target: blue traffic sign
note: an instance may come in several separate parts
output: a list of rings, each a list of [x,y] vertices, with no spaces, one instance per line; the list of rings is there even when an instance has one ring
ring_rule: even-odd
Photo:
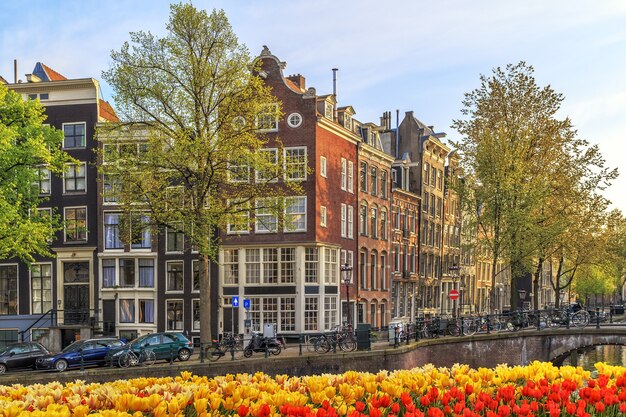
[[[249,310],[251,306],[251,304],[250,299],[244,299],[243,301],[243,305],[246,310]]]
[[[232,307],[236,307],[235,308],[239,307],[239,297],[237,296],[233,296],[232,299],[231,303]],[[244,304],[245,306],[245,302],[244,300]]]

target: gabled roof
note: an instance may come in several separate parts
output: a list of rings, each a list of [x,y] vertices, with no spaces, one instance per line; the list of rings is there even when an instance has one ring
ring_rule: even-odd
[[[99,99],[99,117],[111,122],[119,122],[119,119],[111,105],[106,101],[101,99]]]
[[[67,78],[44,64],[38,61],[32,73],[32,74],[36,76],[43,81],[58,81],[67,80]]]
[[[0,84],[8,84],[8,83],[1,75],[0,78]]]

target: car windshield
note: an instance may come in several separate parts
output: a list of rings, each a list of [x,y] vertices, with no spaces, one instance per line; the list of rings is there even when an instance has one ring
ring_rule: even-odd
[[[9,351],[10,347],[5,347],[1,349],[0,350],[0,355],[4,355]]]
[[[74,342],[63,349],[61,352],[62,353],[74,352],[75,351],[82,347],[83,344],[84,343],[76,341],[78,342]]]

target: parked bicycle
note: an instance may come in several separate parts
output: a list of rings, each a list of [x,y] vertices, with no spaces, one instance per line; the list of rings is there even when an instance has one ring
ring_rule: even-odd
[[[139,354],[130,349],[129,349],[122,353],[119,358],[118,361],[119,366],[123,368],[127,368],[131,366],[136,366],[140,365],[149,366],[153,365],[156,361],[156,356],[154,352],[150,349],[142,349]]]
[[[213,340],[213,344],[207,352],[207,356],[210,361],[216,361],[227,354],[235,355],[235,354],[243,351],[243,343],[239,335],[234,335],[231,333],[225,333],[221,340]]]
[[[336,351],[338,348],[345,352],[350,352],[356,350],[357,346],[356,340],[351,326],[342,326],[344,327],[337,326],[335,331],[326,333],[309,339],[309,343],[311,343],[314,351],[318,353],[326,353],[330,351]]]
[[[547,324],[552,327],[566,326],[568,323],[576,327],[584,327],[588,325],[590,320],[590,315],[587,311],[582,309],[577,311],[563,307],[559,309],[555,309],[549,312]]]

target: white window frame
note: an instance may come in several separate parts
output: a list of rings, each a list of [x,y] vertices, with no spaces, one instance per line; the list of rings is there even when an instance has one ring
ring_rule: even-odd
[[[86,206],[69,206],[63,207],[64,233],[64,243],[68,243],[87,242],[89,237],[88,220],[89,220],[88,207]],[[85,209],[85,239],[69,240],[67,238],[67,218],[66,211],[69,209]]]
[[[346,190],[347,188],[347,162],[345,158],[341,158],[341,190]]]
[[[102,236],[103,240],[102,244],[103,246],[103,250],[109,252],[109,251],[113,252],[117,251],[123,253],[125,245],[121,236],[120,227],[120,220],[121,212],[111,211],[104,211],[102,217],[103,227],[103,231]],[[121,245],[120,247],[107,247],[107,234],[106,232],[107,228],[106,217],[108,216],[117,216],[117,228],[118,240]]]
[[[250,174],[251,170],[248,162],[237,164],[230,162],[228,164],[227,176],[227,180],[232,183],[249,183],[251,175]],[[245,179],[234,178],[233,169],[239,169],[241,168],[246,166],[247,174]]]
[[[66,168],[63,174],[63,194],[87,194],[87,182],[88,178],[87,171],[87,165],[85,161],[79,161],[78,164],[68,163],[64,164]],[[71,167],[77,167],[81,165],[84,173],[84,189],[78,190],[66,190],[66,174]],[[76,178],[81,178],[75,176],[74,180],[76,183]],[[76,173],[76,168],[74,168],[74,172]]]
[[[299,146],[297,147],[286,147],[283,154],[284,158],[284,181],[305,181],[307,178],[308,156],[308,150],[306,146]],[[304,161],[297,163],[297,165],[302,164],[304,165],[303,170],[303,176],[293,177],[292,176],[296,170],[291,171],[288,167],[289,165],[296,166],[296,163],[290,163],[287,155],[289,151],[299,151],[304,149]]]
[[[165,302],[165,323],[166,331],[183,331],[184,329],[184,300],[182,299],[166,299]],[[170,303],[171,302],[178,302],[182,303],[181,313],[182,313],[181,322],[181,326],[180,330],[179,328],[172,329],[168,327],[169,322],[168,315],[168,303]]]
[[[347,217],[347,236],[350,240],[354,238],[354,207],[350,205],[348,206]]]
[[[38,289],[39,293],[43,295],[44,291],[44,278],[48,279],[50,287],[48,289],[50,297],[50,307],[45,309],[44,304],[46,301],[42,299],[38,300],[41,304],[41,311],[35,311],[33,304],[36,300],[35,299],[35,292],[33,286],[33,271],[31,268],[29,271],[29,282],[31,294],[31,314],[44,314],[49,310],[54,307],[54,302],[52,298],[53,292],[53,267],[52,263],[48,262],[40,262],[32,264],[38,266],[41,274],[41,267],[45,265],[49,266],[50,270],[49,276],[44,277],[42,274],[38,277],[41,281],[42,287]]]
[[[347,237],[347,208],[346,204],[342,203],[341,204],[341,237]]]
[[[185,267],[184,262],[181,258],[180,260],[169,260],[165,262],[165,293],[183,293],[185,285]],[[169,265],[175,263],[182,265],[182,281],[183,289],[169,289],[170,286]],[[137,276],[139,275],[137,270]]]
[[[50,195],[52,190],[50,189],[52,188],[51,173],[50,169],[46,166],[36,166],[38,179],[33,183],[37,188],[39,195]],[[48,188],[46,192],[42,185],[47,183]]]
[[[347,191],[351,193],[355,192],[354,191],[353,183],[354,175],[354,165],[352,161],[348,161]]]
[[[328,119],[333,120],[334,107],[332,103],[328,101],[325,101],[324,104],[324,116]]]
[[[176,231],[172,232],[168,231],[171,229],[167,226],[165,228],[165,249],[166,253],[183,253],[185,248],[185,239],[184,232]],[[169,250],[168,245],[169,239],[168,235],[171,233],[177,234],[181,233],[183,234],[183,238],[182,246],[183,246],[181,250]]]
[[[323,227],[327,227],[327,208],[324,206],[320,206],[320,226]]]
[[[293,196],[291,197],[285,197],[284,215],[285,217],[284,233],[307,232],[307,196]],[[304,226],[300,228],[292,229],[288,229],[288,224],[293,223],[289,221],[289,216],[303,216],[303,222]],[[302,200],[303,202],[304,211],[295,213],[288,213],[288,209],[294,205],[288,202],[292,200]]]
[[[301,114],[297,112],[292,112],[294,113],[290,113],[287,117],[287,122],[289,126],[289,127],[294,128],[300,127],[303,121],[303,118]]]
[[[321,156],[320,159],[320,176],[324,177],[325,179],[327,176],[327,159],[325,156]]]
[[[264,202],[268,202],[278,208],[278,200],[275,198],[260,198],[255,201],[255,233],[262,234],[277,233],[278,229],[278,217],[277,213],[273,213],[267,211],[267,208],[263,208],[262,206]],[[261,218],[265,218],[269,220],[266,222],[262,222],[258,220]],[[273,228],[269,228],[267,227],[273,223]]]
[[[191,330],[195,332],[196,331],[200,331],[200,320],[198,320],[197,325],[196,327],[196,322],[194,319],[194,315],[195,305],[197,302],[198,308],[198,312],[199,314],[200,306],[200,300],[199,298],[195,298],[191,300],[191,310],[192,326]]]
[[[63,137],[62,148],[65,149],[82,149],[86,148],[87,136],[86,126],[86,122],[68,122],[66,123],[62,123],[61,130],[62,133],[63,131]],[[67,147],[65,145],[65,128],[66,126],[75,125],[79,125],[81,124],[83,125],[84,137],[84,142],[81,146]]]
[[[273,153],[274,157],[273,158],[273,164],[275,165],[274,172],[272,172],[268,178],[263,178],[259,175],[260,173],[257,169],[255,172],[255,182],[260,183],[265,183],[263,182],[272,183],[278,181],[278,148],[263,148],[258,152],[265,153]],[[240,182],[245,182],[244,180]]]
[[[262,132],[274,132],[278,131],[278,113],[277,115],[278,107],[278,103],[265,104],[262,109],[257,116],[256,121],[257,131]],[[260,119],[266,117],[267,117],[268,127],[260,127]],[[274,120],[271,120],[269,114],[271,113],[275,113]]]
[[[250,232],[250,215],[249,204],[247,204],[248,210],[246,210],[245,214],[246,222],[245,222],[247,226],[246,226],[245,230],[241,229],[233,229],[234,224],[229,222],[227,225],[227,234],[230,235],[234,235],[249,234]],[[241,214],[237,214],[237,216],[244,216]],[[230,201],[229,204],[230,206]]]

